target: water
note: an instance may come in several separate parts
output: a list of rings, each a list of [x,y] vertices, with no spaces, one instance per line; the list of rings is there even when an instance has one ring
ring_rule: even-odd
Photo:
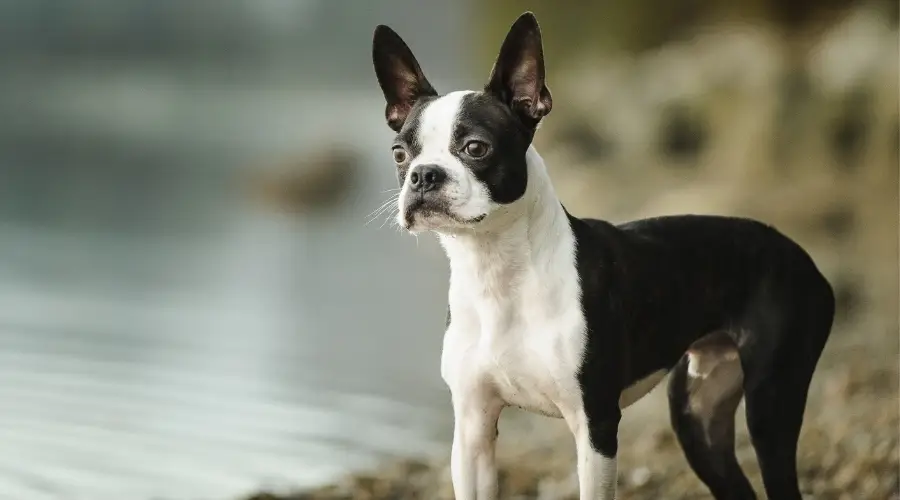
[[[449,396],[439,377],[439,358],[446,303],[446,263],[432,238],[416,239],[364,221],[396,185],[388,149],[391,134],[382,122],[383,102],[365,67],[366,80],[345,87],[297,86],[297,74],[222,82],[217,69],[194,70],[190,78],[133,63],[72,65],[65,71],[20,61],[1,88],[0,113],[13,119],[0,124],[0,410],[0,499],[230,499],[260,488],[289,488],[320,483],[350,470],[369,467],[386,458],[446,453],[451,427]],[[242,196],[238,173],[283,154],[308,152],[336,139],[363,155],[365,171],[341,207],[304,217],[282,216],[260,210]]]
[[[391,174],[374,171],[339,211],[302,219],[256,211],[217,181],[205,185],[188,175],[174,176],[156,193],[184,212],[150,217],[124,217],[128,230],[115,230],[116,221],[101,224],[85,210],[104,212],[132,202],[113,192],[102,193],[105,200],[70,197],[66,203],[34,188],[15,211],[8,207],[0,224],[0,463],[0,497],[14,499],[228,498],[261,487],[285,487],[316,483],[349,469],[366,467],[385,457],[440,452],[450,425],[447,397],[437,374],[444,309],[445,267],[434,245],[363,223],[390,185]],[[6,192],[42,185],[32,174],[7,171]],[[53,182],[70,186],[85,174],[59,170]]]

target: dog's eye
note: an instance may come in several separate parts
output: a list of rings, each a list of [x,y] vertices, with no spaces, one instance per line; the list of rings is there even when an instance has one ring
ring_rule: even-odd
[[[397,146],[392,149],[393,158],[396,164],[400,164],[404,163],[407,158],[407,152],[401,147]]]
[[[466,154],[474,158],[480,158],[485,156],[488,152],[488,145],[483,142],[479,141],[470,141],[465,145],[464,149]]]

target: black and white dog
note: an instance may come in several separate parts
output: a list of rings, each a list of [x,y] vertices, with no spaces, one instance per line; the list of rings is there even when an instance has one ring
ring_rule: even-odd
[[[525,12],[511,27],[484,90],[437,94],[406,44],[387,26],[376,27],[372,55],[377,77],[387,102],[386,120],[397,135],[391,148],[400,186],[398,223],[410,232],[434,231],[450,260],[449,306],[440,373],[451,390],[455,422],[451,459],[452,483],[458,500],[495,499],[498,493],[495,445],[498,417],[503,407],[514,406],[566,420],[576,441],[580,499],[614,499],[616,492],[618,427],[622,410],[644,395],[669,373],[670,420],[691,467],[718,499],[751,499],[756,497],[734,454],[734,415],[741,397],[746,398],[747,421],[769,499],[799,500],[796,453],[809,385],[832,325],[834,305],[833,291],[807,253],[791,240],[767,225],[747,219],[693,215],[660,217],[618,225],[571,216],[557,198],[541,157],[530,143],[540,122],[552,109],[552,97],[545,84],[541,35],[534,15]]]

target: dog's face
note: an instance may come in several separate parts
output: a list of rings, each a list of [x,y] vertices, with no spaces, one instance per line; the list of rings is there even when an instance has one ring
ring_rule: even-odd
[[[459,91],[440,96],[427,80],[411,51],[398,35],[387,26],[379,26],[374,34],[373,59],[377,77],[387,102],[386,113],[387,123],[397,134],[391,149],[401,189],[398,201],[398,223],[413,233],[429,230],[446,232],[475,227],[500,208],[515,203],[525,193],[528,179],[525,156],[537,126],[552,107],[551,96],[544,83],[544,67],[540,31],[534,16],[526,12],[515,22],[502,46],[488,83],[482,91]]]

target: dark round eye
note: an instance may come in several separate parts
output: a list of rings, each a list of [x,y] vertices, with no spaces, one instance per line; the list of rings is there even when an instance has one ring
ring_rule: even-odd
[[[392,149],[393,158],[396,164],[400,164],[404,163],[407,159],[407,152],[403,148],[398,146]]]
[[[470,141],[465,145],[464,149],[466,154],[474,158],[480,158],[485,156],[488,152],[488,146],[484,142],[478,141]]]

